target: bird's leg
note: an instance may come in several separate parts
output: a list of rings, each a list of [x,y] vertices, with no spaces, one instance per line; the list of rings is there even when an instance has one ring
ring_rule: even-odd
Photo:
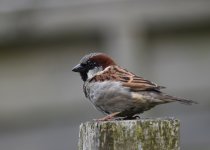
[[[96,119],[94,120],[99,121],[107,121],[114,120],[112,119],[120,113],[121,112],[116,112],[111,114],[110,114],[102,118]]]

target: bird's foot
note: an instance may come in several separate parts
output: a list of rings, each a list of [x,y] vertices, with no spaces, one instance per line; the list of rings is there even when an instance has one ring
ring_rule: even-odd
[[[119,119],[114,117],[116,116],[121,112],[116,112],[111,114],[110,114],[102,118],[96,119],[93,120],[96,121],[109,121],[117,119]]]
[[[136,115],[132,116],[127,116],[122,119],[124,120],[135,120],[140,119],[140,116],[139,115]]]

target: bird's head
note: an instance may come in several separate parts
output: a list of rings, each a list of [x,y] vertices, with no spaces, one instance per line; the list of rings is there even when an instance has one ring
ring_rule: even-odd
[[[103,53],[91,53],[87,55],[86,55],[80,60],[79,64],[75,66],[72,70],[72,71],[80,73],[82,80],[85,81],[88,79],[89,79],[95,75],[97,73],[104,70],[105,68],[109,66],[116,65],[112,58],[111,58],[107,55]]]

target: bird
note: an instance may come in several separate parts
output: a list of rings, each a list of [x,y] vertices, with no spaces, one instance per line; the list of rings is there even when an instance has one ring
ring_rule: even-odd
[[[160,86],[133,73],[117,65],[115,61],[111,57],[104,53],[96,52],[98,53],[91,53],[84,56],[75,67],[71,70],[80,74],[82,80],[84,81],[83,86],[83,91],[85,95],[95,107],[98,110],[105,114],[105,117],[100,118],[95,120],[102,121],[107,121],[117,119],[121,119],[125,120],[130,119],[135,119],[140,114],[160,104],[164,104],[172,102],[178,102],[189,105],[198,103],[191,100],[171,96],[161,91],[161,90],[165,88],[164,86]]]

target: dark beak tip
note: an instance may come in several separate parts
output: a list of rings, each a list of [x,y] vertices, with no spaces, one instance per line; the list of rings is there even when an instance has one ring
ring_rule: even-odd
[[[77,72],[77,68],[73,67],[75,68],[72,68],[73,73],[74,72]]]
[[[79,72],[81,68],[80,64],[79,64],[74,67],[72,69],[73,72]]]

